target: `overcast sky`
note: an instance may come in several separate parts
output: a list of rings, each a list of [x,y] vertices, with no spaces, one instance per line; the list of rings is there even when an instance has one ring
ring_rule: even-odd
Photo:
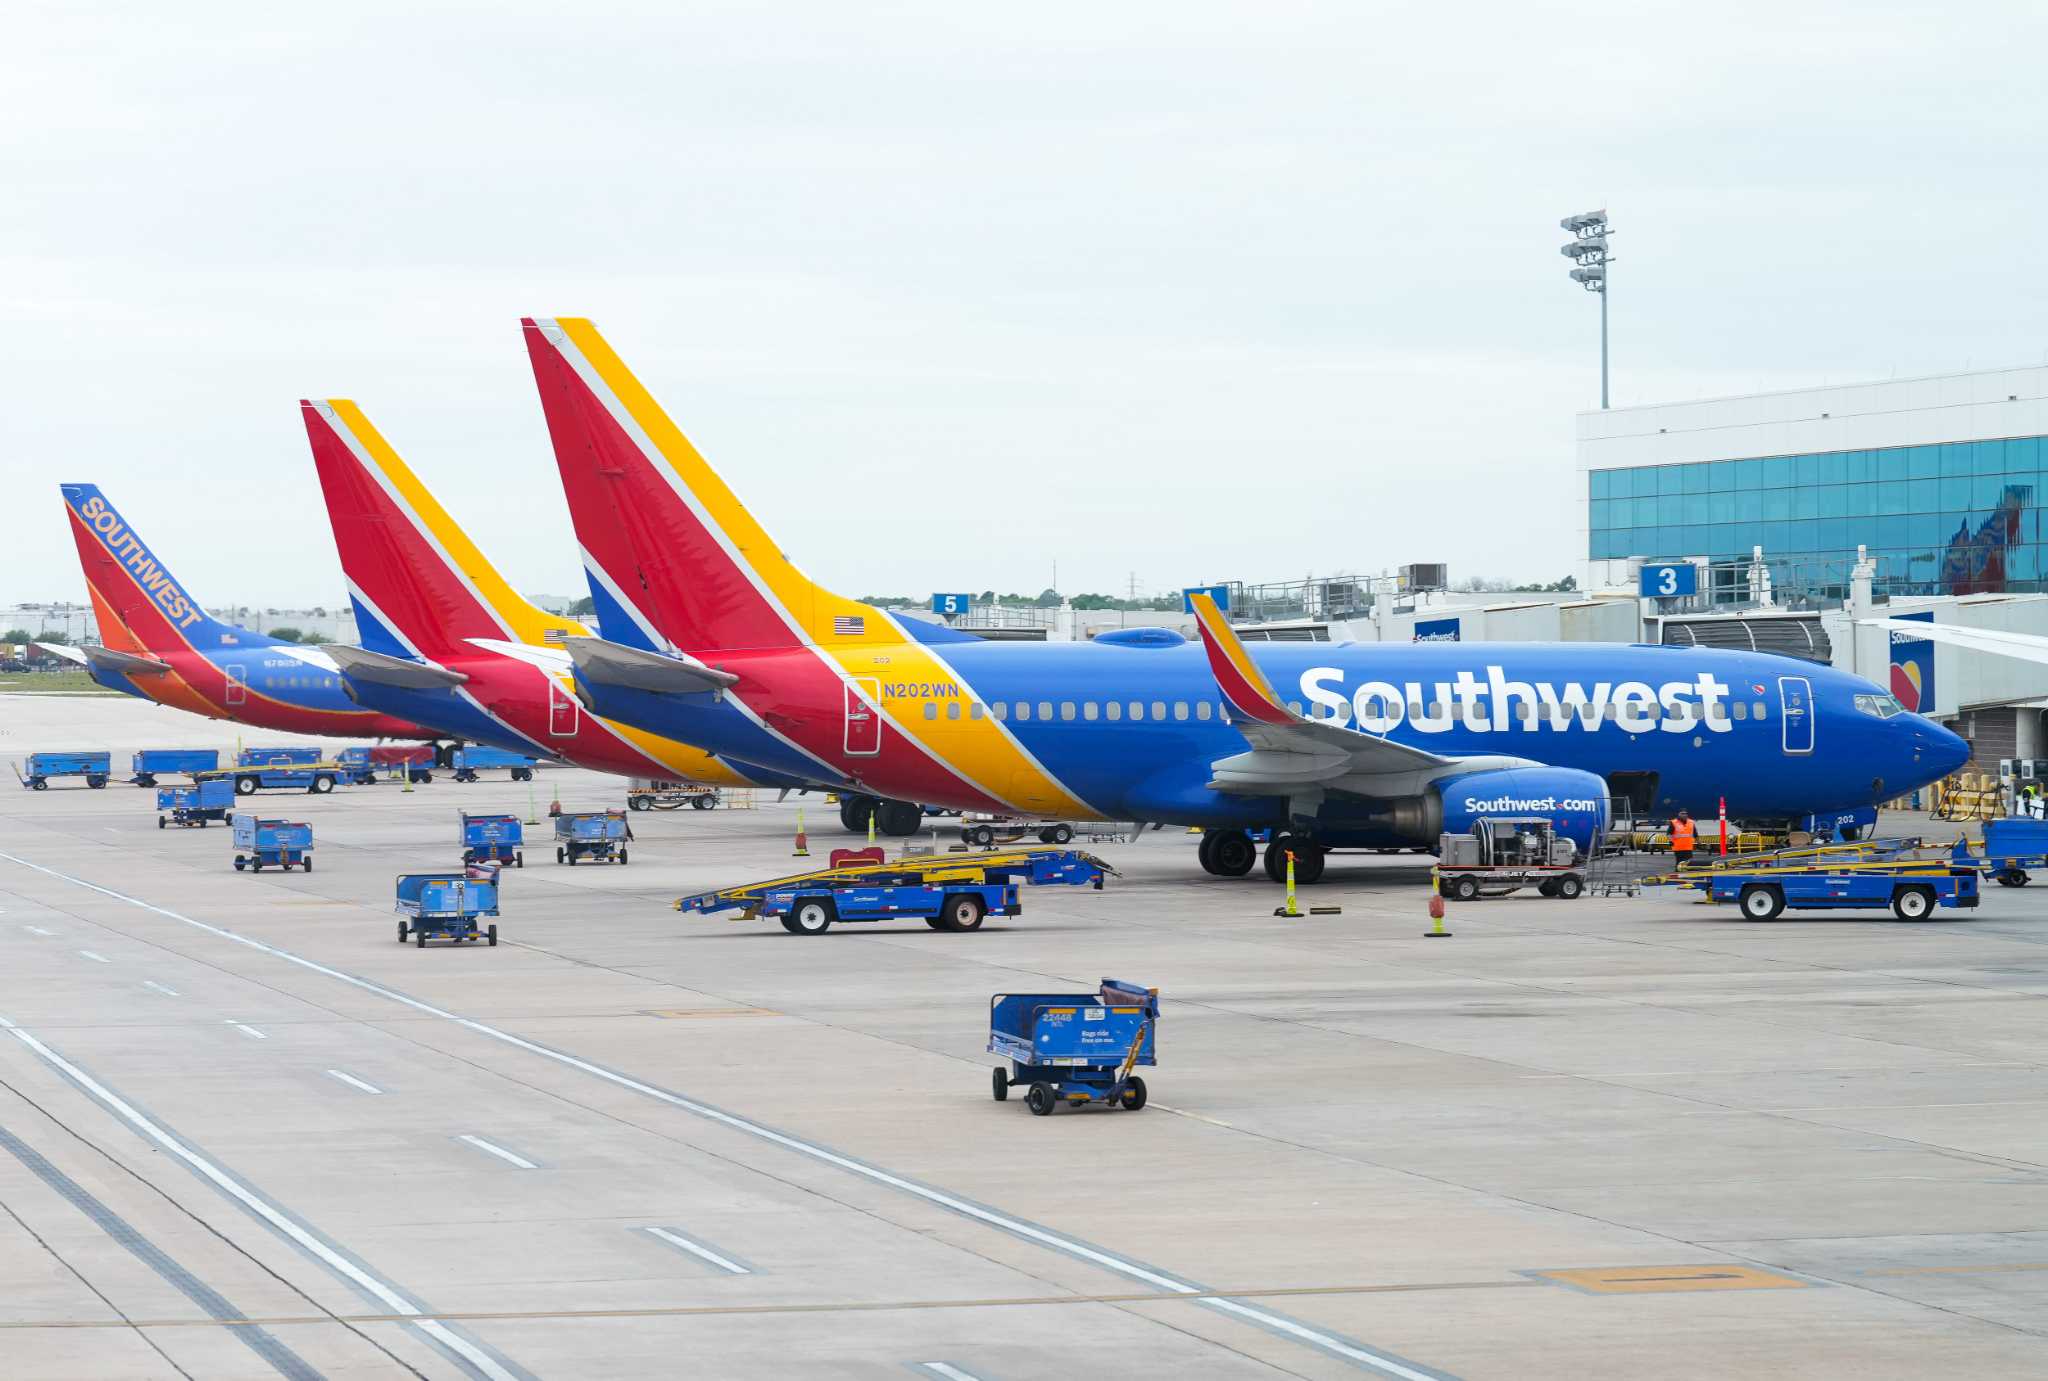
[[[332,605],[343,589],[295,402],[302,396],[353,396],[520,589],[582,594],[581,576],[517,322],[521,314],[590,316],[801,566],[844,594],[1013,589],[1114,590],[1447,562],[1455,575],[1558,577],[1580,559],[1572,415],[1597,403],[1597,308],[1565,275],[1558,217],[1605,204],[1615,220],[1614,396],[1620,404],[2048,360],[2048,182],[2041,169],[2048,6],[2020,4],[1427,5],[1295,4],[747,4],[177,5],[13,4],[0,61],[0,601],[84,598],[56,483],[96,481],[201,600]]]

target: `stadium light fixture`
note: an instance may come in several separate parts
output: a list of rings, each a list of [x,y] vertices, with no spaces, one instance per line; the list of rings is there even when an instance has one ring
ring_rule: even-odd
[[[1608,245],[1609,225],[1606,212],[1602,209],[1565,217],[1559,225],[1575,237],[1560,248],[1560,253],[1575,262],[1568,275],[1585,290],[1600,295],[1601,352],[1601,409],[1609,408],[1608,289],[1607,265],[1612,261]]]

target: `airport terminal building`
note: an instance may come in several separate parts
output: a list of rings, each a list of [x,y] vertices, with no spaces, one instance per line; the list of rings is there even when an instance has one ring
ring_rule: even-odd
[[[1579,416],[1578,453],[1586,500],[1585,550],[1596,587],[1629,583],[1629,558],[1704,560],[1711,578],[1702,585],[1718,602],[1745,601],[1752,552],[1761,547],[1779,601],[1840,599],[1860,545],[1869,551],[1878,596],[2036,592],[2044,588],[2043,533],[2037,506],[2048,456],[2048,367],[2030,367],[1590,412]]]
[[[1659,641],[1749,645],[1828,662],[1884,682],[1910,706],[1949,720],[1977,745],[1979,763],[2048,752],[2041,709],[2048,707],[2048,667],[1923,644],[1903,682],[1901,651],[1883,630],[1850,626],[1843,605],[1853,602],[1859,547],[1876,606],[1846,612],[1923,618],[2048,634],[2048,532],[2043,531],[2039,502],[2048,493],[2048,367],[2025,367],[1586,412],[1577,419],[1587,589],[1637,589],[1641,567],[1670,563],[1694,567],[1697,593],[1688,599],[1644,600],[1644,611]]]

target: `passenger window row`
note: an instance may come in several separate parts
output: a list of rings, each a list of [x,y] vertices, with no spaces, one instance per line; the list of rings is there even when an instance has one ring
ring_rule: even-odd
[[[1140,702],[1063,702],[994,701],[985,713],[998,721],[1112,721],[1153,722],[1198,720],[1203,722],[1223,718],[1219,708],[1209,701]],[[1736,701],[1715,704],[1705,717],[1694,704],[1682,704],[1675,713],[1667,713],[1661,705],[1637,706],[1639,718],[1693,724],[1704,718],[1713,723],[1769,718],[1766,701]],[[1406,720],[1452,722],[1458,715],[1458,706],[1438,702],[1411,702],[1404,707]],[[985,718],[983,704],[969,703],[964,713],[959,700],[945,702],[944,717],[949,720]],[[1516,698],[1511,717],[1522,723],[1550,717],[1528,701]],[[1369,701],[1366,708],[1373,718],[1385,719],[1391,707],[1383,702]],[[929,700],[924,703],[924,719],[934,721],[942,717],[938,701]],[[1337,719],[1335,707],[1317,706],[1311,718]],[[1618,706],[1611,702],[1605,705],[1600,718],[1612,723],[1618,719]],[[1490,700],[1482,696],[1474,702],[1483,717],[1491,718]],[[1586,721],[1588,707],[1578,707],[1564,719]],[[1287,708],[1296,715],[1303,714],[1302,702],[1290,701]],[[1867,712],[1883,715],[1883,711],[1871,707]]]

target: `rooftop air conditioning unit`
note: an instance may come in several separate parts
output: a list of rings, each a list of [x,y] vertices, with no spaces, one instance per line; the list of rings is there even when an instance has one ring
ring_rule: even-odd
[[[1409,592],[1440,591],[1448,586],[1448,565],[1439,564],[1412,564],[1403,566],[1400,571],[1403,588]]]

